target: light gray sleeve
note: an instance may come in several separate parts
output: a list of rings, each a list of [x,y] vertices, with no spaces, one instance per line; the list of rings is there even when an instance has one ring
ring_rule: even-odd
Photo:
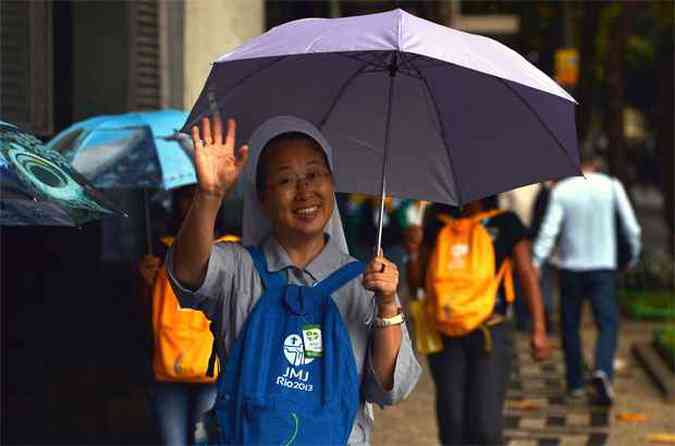
[[[420,378],[422,369],[416,358],[405,322],[401,327],[402,331],[402,336],[400,349],[396,361],[394,372],[394,381],[392,389],[388,391],[383,388],[376,375],[373,366],[371,354],[372,349],[369,345],[366,362],[364,385],[364,389],[366,401],[378,404],[381,407],[385,405],[394,405],[406,398],[412,391]],[[378,328],[372,327],[371,330],[377,330]]]
[[[237,274],[243,248],[239,244],[228,242],[222,242],[214,244],[208,263],[206,276],[201,286],[196,290],[190,290],[179,283],[174,274],[173,255],[173,247],[167,252],[166,261],[168,275],[173,290],[181,306],[202,311],[210,320],[215,320],[217,313],[222,310],[224,318],[228,319],[227,310],[231,307],[228,303],[232,298],[235,275]],[[225,304],[220,305],[221,301]]]
[[[613,184],[615,193],[616,207],[620,216],[620,221],[631,245],[631,251],[632,257],[629,266],[632,267],[638,263],[641,249],[641,229],[633,209],[623,186],[620,181],[614,179]]]

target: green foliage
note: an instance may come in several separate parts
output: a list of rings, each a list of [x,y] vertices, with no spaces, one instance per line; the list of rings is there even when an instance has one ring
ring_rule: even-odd
[[[652,68],[655,62],[655,54],[656,54],[654,42],[649,40],[648,36],[632,34],[629,38],[627,44],[625,58],[627,70],[639,70],[643,67]]]
[[[659,352],[664,356],[671,369],[675,368],[675,327],[671,326],[656,331],[655,336],[655,343]]]
[[[669,346],[675,350],[675,327],[671,326],[669,327],[663,328],[657,331],[657,338],[665,345]]]
[[[675,263],[671,254],[661,251],[645,251],[642,255],[639,263],[635,269],[624,274],[622,280],[622,284],[624,288],[632,290],[668,290],[673,297],[675,286]]]
[[[644,319],[675,320],[675,291],[673,281],[674,266],[672,256],[662,252],[647,252],[642,255],[640,263],[635,269],[623,275],[622,280],[622,286],[619,290],[619,300],[622,306],[631,317],[638,319]]]
[[[634,319],[643,320],[668,320],[675,321],[675,295],[669,290],[663,290],[659,291],[653,290],[620,290],[619,295],[619,303],[627,315]]]

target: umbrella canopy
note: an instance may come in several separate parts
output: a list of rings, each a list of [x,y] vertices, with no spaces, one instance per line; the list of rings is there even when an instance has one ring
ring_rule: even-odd
[[[187,113],[183,111],[168,109],[159,111],[126,113],[126,114],[94,117],[75,124],[60,133],[48,143],[48,147],[63,153],[73,167],[100,188],[153,188],[170,189],[196,183],[196,176],[189,148],[176,137],[177,130],[185,121]]]
[[[44,147],[40,140],[11,124],[0,121],[0,225],[45,225],[74,226],[99,219],[108,214],[125,214],[118,209],[80,175],[72,169],[61,155]]]
[[[456,205],[543,180],[580,174],[574,115],[575,101],[557,84],[520,55],[494,40],[454,30],[416,17],[399,9],[384,13],[336,19],[304,19],[281,25],[217,59],[183,130],[186,134],[199,119],[214,112],[214,98],[224,117],[236,117],[240,139],[247,140],[253,129],[267,118],[278,115],[295,115],[317,124],[334,148],[336,187],[339,192],[383,193],[384,176],[388,194],[400,197],[431,200]]]

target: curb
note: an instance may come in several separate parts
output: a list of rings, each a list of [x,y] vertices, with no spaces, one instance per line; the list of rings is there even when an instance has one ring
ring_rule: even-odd
[[[675,403],[675,375],[671,372],[651,343],[634,343],[631,347],[632,353],[664,395],[666,402],[671,403]]]

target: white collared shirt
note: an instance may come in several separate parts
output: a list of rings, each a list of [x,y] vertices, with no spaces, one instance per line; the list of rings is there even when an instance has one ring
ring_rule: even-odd
[[[640,235],[641,230],[632,207],[621,183],[605,174],[593,172],[585,172],[585,177],[572,177],[558,183],[552,191],[548,208],[538,236],[533,247],[535,265],[539,267],[549,255],[558,240],[561,268],[576,271],[585,271],[603,269],[616,269],[616,246],[615,209],[618,213],[631,246],[633,255],[631,265],[637,263],[641,247]]]

